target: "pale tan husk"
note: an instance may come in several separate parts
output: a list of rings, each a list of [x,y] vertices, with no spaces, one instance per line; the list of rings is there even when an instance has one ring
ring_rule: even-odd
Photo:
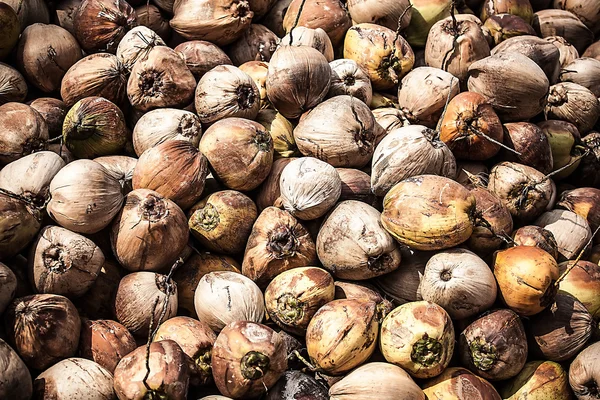
[[[188,140],[193,146],[198,146],[202,132],[202,127],[199,119],[193,112],[169,108],[161,108],[144,114],[137,122],[133,130],[133,146],[138,157],[146,150],[157,145],[169,140]]]
[[[154,46],[166,46],[165,42],[152,30],[144,26],[137,26],[125,34],[125,36],[120,41],[116,51],[116,56],[125,67],[129,70],[131,70],[136,62],[141,59],[146,58]]]

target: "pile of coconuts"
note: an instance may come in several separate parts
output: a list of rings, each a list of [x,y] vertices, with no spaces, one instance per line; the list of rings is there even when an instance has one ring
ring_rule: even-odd
[[[0,0],[0,400],[245,400],[600,400],[600,13],[600,2],[596,0]]]

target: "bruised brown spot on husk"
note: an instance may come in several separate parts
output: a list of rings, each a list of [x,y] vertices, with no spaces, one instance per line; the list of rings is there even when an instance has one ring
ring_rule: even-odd
[[[276,259],[281,259],[294,256],[299,245],[298,240],[295,236],[293,231],[289,226],[280,224],[273,230],[269,233],[268,237],[267,248],[273,255]]]
[[[240,365],[241,370],[243,376],[247,379],[254,380],[262,378],[268,370],[270,363],[269,357],[259,352],[255,351],[249,351],[242,359]]]

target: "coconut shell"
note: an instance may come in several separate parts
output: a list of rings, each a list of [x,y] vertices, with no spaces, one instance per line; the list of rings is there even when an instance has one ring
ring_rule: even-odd
[[[462,364],[481,377],[492,380],[502,380],[514,377],[519,373],[527,361],[528,349],[526,334],[522,321],[517,314],[510,310],[500,309],[484,314],[467,326],[458,339],[459,353]]]
[[[420,301],[402,305],[393,310],[384,320],[381,327],[380,348],[383,355],[388,362],[400,366],[412,376],[419,378],[429,378],[439,375],[447,366],[452,356],[454,348],[454,330],[452,321],[444,309],[434,303]]]
[[[262,211],[255,223],[247,243],[242,266],[242,273],[254,281],[260,286],[265,287],[276,275],[293,268],[315,265],[317,258],[315,244],[305,227],[300,224],[289,212],[269,207]]]
[[[77,311],[72,302],[63,296],[50,294],[37,294],[16,299],[9,307],[6,312],[6,323],[7,334],[23,361],[31,368],[42,370],[65,358],[75,355],[78,346],[81,322]]]
[[[67,107],[72,107],[75,103],[84,98],[92,96],[97,96],[102,97],[118,105],[122,105],[126,98],[127,70],[117,57],[111,54],[105,53],[100,53],[87,56],[77,62],[66,72],[61,83],[60,93],[62,99]]]
[[[11,102],[23,102],[27,96],[28,90],[27,83],[24,77],[14,68],[8,64],[0,63],[0,105]]]
[[[73,26],[76,38],[86,53],[105,52],[114,54],[120,41],[128,31],[137,25],[135,11],[125,0],[83,0],[73,17]]]

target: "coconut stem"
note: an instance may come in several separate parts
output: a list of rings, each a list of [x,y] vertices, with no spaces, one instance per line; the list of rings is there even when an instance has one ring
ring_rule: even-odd
[[[269,367],[270,361],[269,357],[259,352],[254,351],[250,351],[242,358],[240,366],[242,374],[246,379],[255,380],[263,377],[268,369]]]
[[[600,226],[598,226],[591,236],[586,244],[581,250],[575,260],[561,275],[557,280],[554,285],[558,288],[558,287],[560,283],[572,270],[577,264],[579,262],[585,251],[591,244],[595,236],[598,232],[600,230]]]
[[[478,129],[473,126],[469,124],[468,127],[472,130],[478,135],[483,137],[487,140],[519,156],[523,155],[522,154],[514,149],[511,148],[498,141],[497,141]]]
[[[287,357],[290,358],[292,356],[296,357],[299,360],[304,364],[306,365],[308,369],[312,372],[314,372],[318,371],[318,368],[317,368],[302,356],[298,351],[299,350],[295,350]]]
[[[281,320],[287,324],[291,324],[295,323],[299,320],[304,316],[304,303],[300,301],[293,295],[289,293],[286,293],[278,298],[277,303],[278,315]]]
[[[427,367],[437,364],[441,359],[443,348],[442,344],[437,339],[429,337],[428,334],[424,334],[422,338],[416,342],[413,346],[411,354],[411,359],[413,362],[421,364]]]
[[[469,343],[470,352],[473,363],[478,369],[482,371],[486,371],[492,368],[495,363],[497,359],[496,349],[494,345],[486,342],[484,338],[478,337]]]
[[[403,11],[398,20],[397,24],[396,35],[394,40],[391,45],[394,45],[401,35],[402,27],[402,20],[408,12],[409,11],[413,8],[413,5],[410,1],[409,4],[407,8]]]
[[[556,170],[551,172],[543,177],[541,181],[539,183],[543,182],[548,179],[557,174],[570,167],[581,160],[583,158],[589,154],[590,150],[591,149],[587,149],[584,153],[579,156],[575,157],[574,158],[571,162],[564,166]]]

